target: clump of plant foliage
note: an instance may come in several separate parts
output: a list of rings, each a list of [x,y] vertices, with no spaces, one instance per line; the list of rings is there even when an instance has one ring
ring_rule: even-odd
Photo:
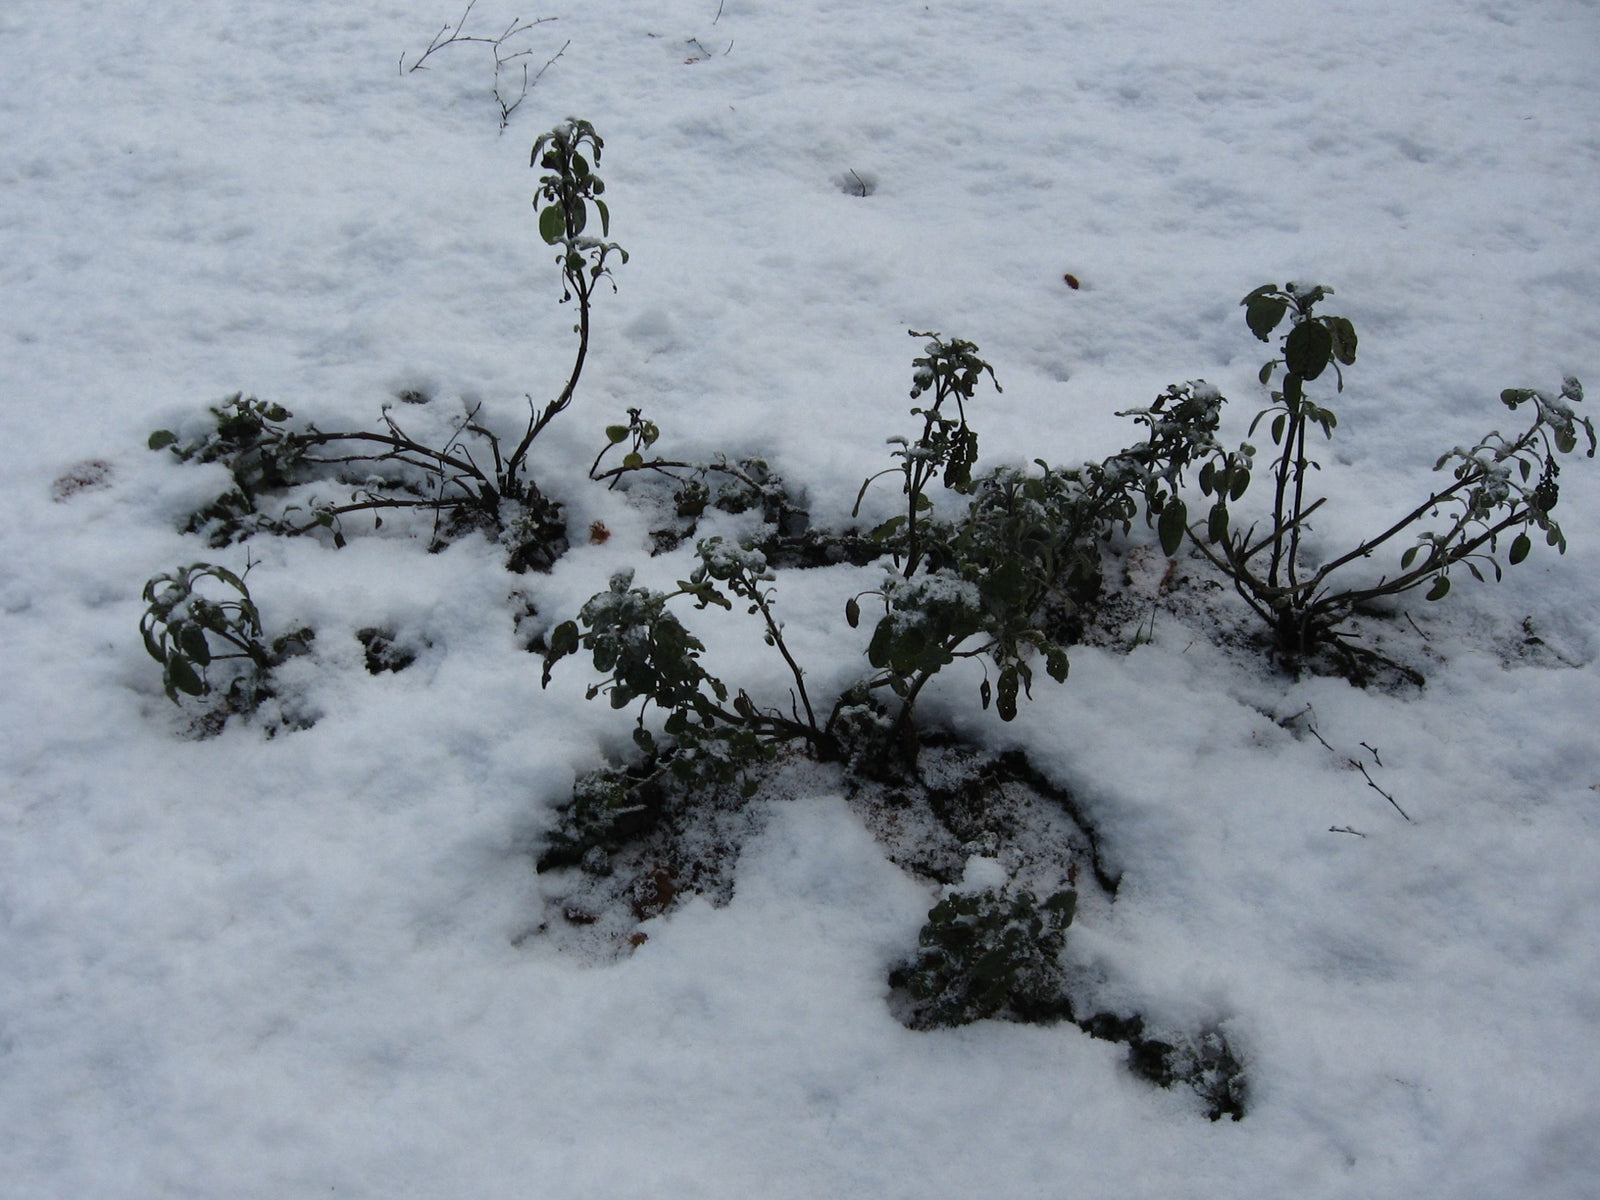
[[[946,1029],[995,1018],[1030,1023],[1072,1021],[1094,1037],[1128,1044],[1128,1069],[1158,1087],[1188,1086],[1201,1098],[1210,1119],[1242,1119],[1246,1097],[1245,1070],[1222,1031],[1213,1027],[1194,1034],[1149,1035],[1142,1016],[1099,1012],[1083,1020],[1075,1017],[1074,985],[1059,961],[1077,906],[1077,892],[1069,888],[1040,899],[1032,890],[1015,885],[953,892],[933,907],[920,933],[916,953],[890,970],[887,982],[896,994],[900,1021],[915,1030]]]
[[[589,469],[589,477],[614,489],[626,479],[645,478],[663,483],[667,489],[664,506],[671,511],[668,524],[652,532],[656,552],[668,551],[695,534],[701,519],[712,509],[730,515],[751,513],[760,519],[761,532],[756,544],[770,560],[784,564],[801,561],[820,546],[823,555],[838,547],[841,537],[813,532],[805,501],[761,458],[730,459],[721,455],[703,463],[670,459],[653,450],[661,435],[660,427],[636,408],[629,408],[627,422],[606,426],[606,441]],[[620,449],[621,461],[604,467],[610,454]]]
[[[912,332],[926,344],[913,363],[912,399],[930,397],[911,411],[923,421],[919,436],[892,440],[897,465],[880,474],[900,476],[905,509],[863,536],[850,532],[847,549],[809,561],[856,561],[862,546],[887,566],[882,585],[849,600],[844,615],[849,626],[861,624],[863,596],[875,596],[884,608],[864,649],[870,672],[823,707],[811,693],[774,609],[776,571],[763,546],[714,536],[696,543],[696,569],[670,593],[637,587],[623,574],[549,634],[544,682],[559,659],[585,650],[603,678],[588,690],[620,709],[636,705],[635,739],[643,750],[680,770],[712,770],[721,777],[784,743],[800,743],[817,758],[913,769],[919,744],[913,716],[921,691],[940,670],[961,659],[985,664],[979,699],[1007,721],[1016,717],[1019,695],[1031,694],[1034,660],[1041,658],[1050,677],[1063,680],[1070,666],[1062,642],[1044,631],[1046,612],[1070,610],[1099,590],[1099,543],[1139,512],[1139,496],[1158,488],[1179,469],[1162,458],[1188,443],[1157,438],[1100,463],[1060,471],[1039,460],[1037,472],[1005,467],[974,476],[978,438],[966,415],[980,382],[994,373],[971,342]],[[764,640],[781,656],[793,681],[786,707],[764,704],[708,672],[699,661],[705,646],[668,607],[678,599],[731,611],[737,603],[762,621]],[[774,496],[747,465],[720,460],[708,467],[647,456],[660,431],[634,410],[627,425],[612,426],[591,474],[611,482],[636,471],[672,479],[678,504],[703,502],[709,477],[753,502]],[[967,502],[958,515],[940,515],[933,494],[935,486]],[[646,723],[651,708],[662,710],[664,745]],[[607,450],[626,445],[622,464],[600,471]],[[1173,403],[1188,403],[1187,393],[1174,389]]]
[[[232,487],[192,516],[186,526],[218,547],[262,531],[291,535],[327,529],[337,545],[344,545],[344,519],[369,512],[380,526],[385,513],[415,509],[433,517],[432,547],[436,549],[470,529],[483,529],[506,541],[513,570],[546,569],[566,546],[562,506],[540,488],[530,472],[529,454],[536,439],[572,402],[590,347],[592,303],[597,289],[610,278],[613,258],[626,263],[627,251],[607,240],[610,219],[598,167],[604,143],[587,121],[570,119],[536,140],[530,165],[544,170],[534,201],[541,239],[556,249],[565,302],[576,301],[576,346],[569,374],[556,396],[541,408],[529,397],[527,418],[519,433],[508,437],[490,427],[477,404],[460,416],[440,443],[412,436],[388,407],[379,429],[323,430],[310,423],[291,424],[293,414],[283,405],[235,395],[212,409],[213,427],[189,438],[161,429],[148,439],[152,449],[167,448],[182,461],[221,462],[232,474]],[[312,496],[302,505],[282,501],[289,488],[320,483],[348,489],[347,499],[329,500]]]
[[[146,652],[163,667],[163,690],[176,705],[186,696],[203,697],[214,694],[210,671],[216,663],[238,664],[245,669],[232,671],[224,695],[224,712],[252,712],[273,693],[270,673],[288,658],[305,651],[314,634],[306,628],[266,641],[260,614],[242,575],[221,566],[202,561],[151,577],[141,595],[147,606],[139,624]]]
[[[956,892],[935,905],[919,935],[916,955],[890,972],[889,985],[905,994],[906,1006],[902,1021],[914,1029],[949,1028],[999,1016],[1025,1021],[1042,1021],[1070,1016],[1065,977],[1058,961],[1076,908],[1077,892],[1065,889],[1042,900],[1023,888],[993,888]]]
[[[1391,524],[1347,549],[1308,554],[1310,519],[1329,499],[1309,489],[1310,473],[1320,467],[1307,448],[1313,428],[1330,440],[1338,423],[1335,412],[1309,396],[1307,385],[1333,371],[1337,390],[1343,389],[1343,370],[1356,360],[1357,336],[1350,320],[1316,311],[1332,289],[1291,283],[1258,287],[1243,299],[1247,324],[1258,340],[1269,341],[1288,318],[1277,355],[1258,374],[1264,386],[1278,379],[1269,404],[1250,424],[1251,435],[1264,420],[1277,454],[1267,469],[1273,495],[1268,515],[1244,525],[1234,513],[1255,475],[1255,447],[1247,442],[1230,451],[1216,439],[1216,411],[1190,413],[1169,424],[1168,434],[1187,444],[1182,464],[1198,463],[1198,485],[1211,504],[1203,523],[1190,523],[1186,502],[1173,491],[1153,497],[1149,507],[1166,553],[1175,553],[1185,536],[1229,579],[1250,608],[1270,626],[1277,650],[1292,664],[1326,648],[1351,663],[1367,652],[1355,645],[1347,622],[1366,604],[1426,587],[1426,599],[1439,600],[1448,593],[1457,566],[1480,580],[1528,557],[1534,532],[1564,554],[1566,539],[1552,514],[1559,497],[1559,457],[1577,449],[1581,430],[1593,458],[1597,439],[1591,422],[1572,409],[1584,396],[1579,381],[1568,376],[1558,394],[1528,389],[1507,389],[1500,398],[1512,411],[1526,406],[1533,419],[1528,429],[1510,436],[1492,430],[1472,446],[1455,446],[1440,456],[1434,468],[1451,477]],[[1374,580],[1352,568],[1398,541],[1410,544],[1399,557],[1398,569]],[[1139,414],[1154,429],[1154,411]]]

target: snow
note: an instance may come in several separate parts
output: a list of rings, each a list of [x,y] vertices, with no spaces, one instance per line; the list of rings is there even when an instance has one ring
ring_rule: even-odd
[[[1152,638],[1076,647],[1065,686],[1041,679],[1013,725],[977,709],[975,667],[928,687],[925,716],[1029,759],[1079,798],[1124,879],[1114,904],[1084,912],[1068,933],[1067,961],[1154,1018],[1223,1027],[1244,1056],[1252,1094],[1243,1122],[1206,1122],[1190,1095],[1153,1089],[1124,1069],[1125,1049],[1059,1025],[907,1031],[885,1005],[886,971],[910,949],[938,889],[897,869],[825,776],[758,810],[728,907],[695,900],[648,923],[636,954],[597,965],[531,934],[549,916],[532,855],[576,775],[628,750],[631,717],[583,700],[585,670],[569,661],[546,691],[513,626],[521,600],[564,620],[619,570],[666,590],[693,567],[692,546],[649,560],[649,515],[583,478],[608,425],[639,406],[677,457],[759,454],[806,493],[815,523],[838,525],[908,417],[909,328],[975,340],[1003,383],[968,406],[987,463],[1097,459],[1130,441],[1129,410],[1177,380],[1204,377],[1228,396],[1223,441],[1236,444],[1261,396],[1239,298],[1259,283],[1322,278],[1362,338],[1318,482],[1333,496],[1317,532],[1335,546],[1419,496],[1442,449],[1512,426],[1498,392],[1600,378],[1600,95],[1591,82],[1600,10],[1586,2],[1206,3],[603,1],[533,12],[479,0],[474,31],[556,15],[524,36],[535,69],[571,41],[500,134],[489,50],[456,46],[401,74],[456,7],[418,0],[158,6],[58,0],[0,10],[0,478],[0,964],[0,1167],[7,1196],[1308,1197],[1592,1196],[1600,1173],[1600,798],[1599,474],[1576,458],[1561,474],[1565,557],[1540,546],[1499,585],[1458,586],[1383,634],[1427,672],[1421,693],[1283,677],[1189,612],[1158,611]],[[534,448],[535,477],[606,541],[578,543],[549,576],[509,576],[487,538],[426,555],[398,521],[347,545],[255,537],[249,586],[272,633],[312,625],[315,651],[284,671],[314,726],[276,735],[236,720],[216,739],[191,739],[137,636],[143,582],[184,562],[246,563],[176,531],[220,474],[144,447],[241,388],[327,426],[370,424],[400,390],[426,391],[443,425],[472,404],[509,429],[565,381],[574,318],[534,224],[531,140],[570,113],[601,133],[613,236],[631,255],[595,303],[595,341],[576,401]],[[854,678],[866,638],[839,619],[861,572],[778,572],[775,611],[818,696]],[[777,698],[790,682],[754,618],[684,608],[714,670]],[[421,652],[407,671],[369,676],[355,631],[379,626]],[[862,520],[890,516],[900,497],[877,486]]]

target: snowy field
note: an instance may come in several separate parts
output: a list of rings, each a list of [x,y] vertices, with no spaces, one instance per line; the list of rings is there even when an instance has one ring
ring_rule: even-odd
[[[1225,435],[1236,442],[1262,398],[1239,297],[1263,282],[1321,281],[1363,338],[1324,463],[1328,537],[1379,527],[1430,484],[1435,456],[1512,419],[1498,391],[1600,380],[1600,9],[1590,0],[1369,2],[659,0],[529,8],[480,0],[467,32],[495,34],[516,16],[558,18],[518,36],[540,78],[501,133],[490,47],[459,44],[402,73],[460,8],[450,0],[227,0],[198,4],[31,0],[0,11],[0,1192],[9,1197],[1016,1198],[1593,1197],[1600,1188],[1600,470],[1569,459],[1559,513],[1571,543],[1431,606],[1411,596],[1391,641],[1428,674],[1420,692],[1287,677],[1178,612],[1074,654],[1066,686],[1042,680],[1014,724],[978,711],[970,674],[937,682],[924,715],[994,747],[1018,747],[1085,806],[1124,876],[1116,902],[1074,924],[1065,954],[1153,1015],[1226,1029],[1251,1081],[1244,1120],[1207,1122],[1191,1093],[1157,1090],[1124,1069],[1125,1048],[1059,1024],[910,1032],[886,1006],[886,970],[913,945],[935,891],[892,865],[841,796],[822,786],[763,804],[728,907],[697,900],[650,922],[636,954],[598,965],[529,934],[552,916],[532,855],[576,775],[627,749],[629,721],[583,698],[586,671],[569,663],[546,692],[513,627],[521,603],[564,618],[622,566],[670,581],[689,552],[648,560],[648,515],[584,478],[605,426],[641,406],[682,453],[763,453],[836,525],[906,417],[911,328],[975,340],[1005,386],[973,408],[986,462],[1078,461],[1122,447],[1132,427],[1112,414],[1198,377],[1232,397]],[[288,673],[317,723],[271,739],[247,720],[195,740],[137,639],[143,581],[182,562],[246,563],[177,529],[218,476],[145,449],[146,436],[242,389],[320,421],[362,426],[409,387],[515,422],[565,380],[573,323],[532,209],[531,141],[570,114],[602,133],[613,235],[632,255],[595,307],[596,337],[578,400],[536,446],[533,471],[604,544],[578,543],[549,576],[510,576],[485,538],[432,555],[392,530],[328,542],[254,538],[250,584],[272,631],[313,625],[316,651]],[[779,587],[791,638],[823,684],[851,679],[862,645],[839,618],[851,581],[823,572]],[[384,624],[425,648],[407,672],[370,676],[355,631]],[[784,677],[742,641],[711,654],[778,687]],[[1354,757],[1407,810],[1409,824],[1347,762]],[[1325,746],[1282,722],[1310,706]],[[1154,538],[1136,526],[1128,561],[1149,558]]]

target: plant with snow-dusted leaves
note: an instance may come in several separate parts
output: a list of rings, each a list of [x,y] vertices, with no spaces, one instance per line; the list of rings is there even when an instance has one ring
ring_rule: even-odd
[[[928,1029],[959,1026],[1005,1014],[1026,1022],[1070,1016],[1071,1006],[1066,1000],[1066,979],[1059,958],[1076,909],[1077,893],[1063,889],[1041,901],[1028,889],[1010,887],[958,892],[944,898],[928,913],[915,955],[889,972],[889,986],[904,993],[908,1004],[903,1020],[911,1028]]]
[[[1341,391],[1344,368],[1356,359],[1357,337],[1350,320],[1315,311],[1332,289],[1293,284],[1256,288],[1243,299],[1247,323],[1255,337],[1268,342],[1287,316],[1290,326],[1280,341],[1280,355],[1263,364],[1259,376],[1265,386],[1282,373],[1269,405],[1251,423],[1249,435],[1264,421],[1278,454],[1269,467],[1274,497],[1268,518],[1241,526],[1233,510],[1253,482],[1255,448],[1247,442],[1229,451],[1216,439],[1216,412],[1192,411],[1175,421],[1146,409],[1136,414],[1142,421],[1187,444],[1180,467],[1199,462],[1198,485],[1211,504],[1205,522],[1192,524],[1176,486],[1146,499],[1166,553],[1175,553],[1186,535],[1203,555],[1227,576],[1246,603],[1271,627],[1277,650],[1293,663],[1323,648],[1334,650],[1352,667],[1368,652],[1352,644],[1345,624],[1359,608],[1375,600],[1427,587],[1426,599],[1439,600],[1450,591],[1452,570],[1459,566],[1480,580],[1528,557],[1534,530],[1561,553],[1566,539],[1552,513],[1558,499],[1559,456],[1574,452],[1583,433],[1593,458],[1597,439],[1590,419],[1577,416],[1572,406],[1583,399],[1581,384],[1569,376],[1558,394],[1526,389],[1506,389],[1500,397],[1510,410],[1528,406],[1533,424],[1512,437],[1493,430],[1473,446],[1456,446],[1438,458],[1435,470],[1449,469],[1452,478],[1386,528],[1344,551],[1309,559],[1304,550],[1311,518],[1329,499],[1308,490],[1310,472],[1319,468],[1306,445],[1313,427],[1330,440],[1337,425],[1335,412],[1308,397],[1306,385],[1331,370]],[[1400,555],[1399,570],[1371,582],[1352,579],[1346,569],[1404,537],[1414,542]]]
[[[227,693],[228,706],[235,711],[252,711],[271,691],[268,675],[292,653],[303,652],[313,635],[311,629],[298,630],[268,643],[265,639],[260,614],[242,575],[211,563],[196,563],[151,577],[141,595],[147,606],[140,623],[141,638],[149,655],[163,667],[163,690],[176,705],[186,696],[203,698],[214,691],[208,670],[218,662],[242,662],[247,669],[231,678]]]
[[[627,424],[612,424],[605,428],[606,443],[597,454],[589,470],[590,478],[613,489],[630,477],[643,476],[663,481],[671,487],[670,501],[676,528],[663,529],[654,533],[659,546],[670,546],[692,534],[699,519],[711,508],[730,514],[757,511],[768,532],[765,542],[771,547],[804,539],[811,519],[800,499],[763,458],[730,459],[721,455],[703,463],[670,459],[653,450],[661,435],[660,427],[637,408],[629,408]],[[622,450],[621,462],[601,469],[613,450]]]
[[[537,140],[530,165],[544,169],[534,201],[541,239],[556,250],[563,286],[562,302],[577,301],[576,348],[568,377],[555,398],[540,408],[530,397],[527,421],[515,440],[503,439],[484,420],[477,404],[453,421],[441,445],[411,435],[390,408],[385,408],[380,429],[327,431],[310,424],[292,425],[288,408],[239,395],[212,409],[215,427],[184,439],[168,429],[155,431],[148,441],[152,449],[167,448],[183,461],[222,462],[233,475],[233,487],[191,517],[188,527],[219,547],[262,530],[292,535],[327,529],[338,546],[343,546],[345,518],[368,512],[380,526],[384,513],[411,510],[432,514],[434,548],[473,528],[490,530],[508,544],[510,566],[516,570],[548,568],[566,545],[561,505],[542,491],[529,472],[529,454],[536,439],[572,401],[589,352],[593,297],[602,282],[610,280],[612,260],[627,262],[627,252],[609,240],[609,210],[602,196],[606,187],[597,173],[604,143],[588,122],[571,118]],[[291,487],[320,481],[354,489],[347,500],[335,503],[312,496],[305,505],[268,503]]]
[[[629,577],[618,579],[549,635],[545,681],[558,660],[584,649],[604,677],[590,695],[606,693],[617,708],[639,701],[635,738],[648,754],[658,747],[644,720],[651,706],[665,711],[670,761],[682,748],[696,753],[710,730],[739,731],[751,746],[799,741],[815,755],[910,768],[917,762],[915,706],[926,685],[943,669],[962,659],[983,664],[980,701],[1011,721],[1031,686],[1036,658],[1058,682],[1068,675],[1066,648],[1043,629],[1049,610],[1068,611],[1099,590],[1099,542],[1138,513],[1137,494],[1172,474],[1158,460],[1167,445],[1136,447],[1108,460],[1069,470],[1000,468],[974,476],[978,441],[966,415],[982,377],[994,373],[971,342],[912,332],[927,342],[913,364],[912,399],[931,393],[933,400],[911,410],[924,421],[917,439],[892,439],[898,464],[866,480],[857,496],[856,513],[874,479],[900,475],[906,510],[882,523],[865,539],[843,534],[835,562],[855,556],[858,542],[892,564],[880,585],[848,600],[844,616],[852,629],[862,622],[863,597],[876,597],[884,607],[864,650],[872,671],[837,697],[824,719],[774,613],[771,560],[758,546],[713,538],[699,543],[697,569],[670,594],[634,588]],[[666,608],[679,597],[692,598],[699,609],[741,602],[764,622],[763,637],[782,657],[794,681],[786,709],[762,704],[704,671],[698,660],[704,647]],[[634,471],[667,475],[683,485],[699,482],[680,473],[691,465],[646,456],[660,432],[634,410],[627,425],[612,426],[591,474],[613,482]],[[934,482],[967,499],[964,513],[941,516],[933,498]],[[748,470],[723,461],[715,469],[763,495]],[[627,446],[621,465],[599,472],[607,449]]]

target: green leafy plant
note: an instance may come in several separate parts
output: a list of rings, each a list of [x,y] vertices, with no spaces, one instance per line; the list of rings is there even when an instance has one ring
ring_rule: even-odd
[[[653,533],[658,549],[669,549],[694,533],[700,520],[711,508],[732,515],[755,511],[766,528],[759,544],[769,556],[791,554],[810,529],[810,517],[803,500],[789,488],[782,476],[772,471],[766,460],[758,458],[732,460],[720,455],[706,463],[672,459],[651,452],[661,436],[660,428],[637,408],[628,409],[628,423],[608,425],[605,430],[606,442],[590,466],[589,477],[614,489],[627,478],[643,476],[668,484],[674,526]],[[602,467],[613,451],[621,450],[622,458],[616,465]]]
[[[215,428],[185,440],[169,430],[158,430],[148,439],[152,449],[169,448],[180,460],[224,463],[233,475],[233,488],[191,518],[189,529],[207,533],[213,545],[223,545],[262,530],[287,534],[329,530],[336,545],[344,544],[344,518],[370,512],[379,526],[386,511],[420,510],[433,516],[433,548],[472,528],[489,530],[507,541],[513,570],[546,569],[566,545],[561,506],[541,490],[529,472],[529,453],[536,439],[572,401],[590,349],[592,303],[596,289],[611,277],[612,260],[627,262],[626,250],[607,240],[610,216],[597,168],[604,143],[587,121],[570,119],[536,141],[530,165],[544,169],[534,201],[541,239],[556,250],[563,286],[562,302],[577,301],[577,344],[568,377],[555,398],[541,408],[529,397],[529,414],[519,436],[505,440],[483,421],[477,404],[455,421],[441,445],[413,437],[390,409],[384,410],[381,429],[329,431],[310,424],[290,425],[292,414],[285,406],[236,395],[213,410]],[[266,498],[298,485],[322,481],[354,488],[348,500],[333,502],[312,497],[307,505],[266,506]]]
[[[914,398],[932,388],[934,405],[911,410],[924,418],[924,432],[915,443],[896,439],[901,466],[867,480],[858,495],[856,512],[872,480],[899,471],[908,509],[878,526],[872,533],[893,555],[899,568],[880,588],[853,598],[845,613],[852,627],[861,620],[861,597],[876,595],[885,607],[866,650],[876,673],[856,688],[860,698],[884,687],[900,701],[890,726],[905,758],[915,761],[914,704],[922,689],[941,669],[960,658],[986,662],[979,700],[1009,722],[1017,716],[1019,695],[1031,695],[1034,661],[1042,659],[1048,676],[1062,683],[1070,668],[1064,633],[1072,616],[1101,592],[1101,546],[1138,513],[1141,497],[1158,505],[1173,492],[1193,446],[1177,431],[1215,418],[1215,394],[1195,385],[1169,389],[1140,419],[1152,428],[1148,440],[1101,461],[1060,469],[1036,458],[1036,471],[1002,467],[973,476],[978,437],[967,422],[966,408],[983,373],[994,374],[970,342],[933,339],[915,365]],[[928,487],[934,478],[969,499],[964,513],[952,520],[938,517]],[[956,415],[950,416],[944,404],[953,399]]]
[[[856,560],[862,543],[894,564],[879,586],[849,599],[844,614],[851,628],[861,625],[863,597],[876,597],[884,607],[864,650],[872,671],[837,697],[826,719],[806,688],[805,673],[788,648],[772,606],[773,567],[765,549],[712,537],[698,543],[700,565],[672,594],[632,588],[630,578],[591,599],[574,622],[562,623],[549,637],[545,680],[558,659],[585,649],[605,678],[590,694],[607,693],[618,708],[640,700],[636,738],[648,753],[656,747],[644,719],[652,704],[667,713],[664,732],[680,744],[717,728],[723,748],[799,741],[824,760],[840,757],[890,773],[915,767],[919,742],[913,714],[922,690],[942,669],[961,659],[985,664],[979,699],[1007,721],[1016,718],[1020,696],[1030,695],[1035,660],[1058,682],[1069,673],[1067,650],[1044,626],[1092,598],[1100,590],[1100,543],[1138,514],[1138,493],[1151,494],[1178,471],[1162,457],[1189,449],[1186,441],[1165,435],[1102,462],[1059,471],[1037,460],[1037,472],[1005,467],[974,475],[978,438],[967,412],[983,376],[994,374],[973,343],[913,331],[912,336],[929,339],[913,364],[912,399],[931,394],[932,400],[911,410],[924,421],[917,440],[893,439],[898,464],[866,480],[856,498],[856,514],[874,479],[899,474],[906,511],[881,523],[865,540],[853,533],[817,536],[817,562]],[[794,681],[787,710],[763,705],[704,672],[698,662],[703,646],[666,608],[679,596],[730,610],[738,600],[763,621],[765,640],[780,653]],[[632,409],[628,424],[611,426],[590,475],[614,483],[634,472],[670,479],[679,511],[703,512],[708,477],[721,477],[742,496],[772,499],[764,464],[718,462],[707,468],[650,454],[661,432]],[[965,512],[942,516],[933,497],[934,482],[965,499]],[[601,470],[608,450],[622,449],[621,464]],[[1174,388],[1173,404],[1201,402]],[[735,729],[744,741],[727,742]]]
[[[1186,444],[1181,455],[1170,459],[1178,471],[1198,461],[1198,487],[1211,503],[1205,522],[1192,524],[1175,487],[1154,497],[1148,508],[1157,521],[1164,550],[1173,554],[1187,532],[1196,548],[1229,578],[1242,598],[1272,629],[1277,650],[1294,663],[1323,648],[1335,651],[1349,664],[1372,653],[1354,644],[1346,623],[1357,610],[1376,600],[1426,587],[1428,600],[1439,600],[1450,591],[1452,570],[1459,566],[1478,579],[1502,576],[1502,561],[1515,565],[1529,555],[1534,530],[1561,553],[1567,542],[1552,513],[1558,499],[1559,456],[1576,450],[1581,430],[1593,458],[1597,444],[1592,424],[1572,409],[1583,398],[1579,381],[1568,377],[1558,395],[1527,389],[1509,389],[1500,396],[1509,409],[1531,409],[1532,425],[1512,437],[1493,431],[1470,447],[1457,446],[1438,458],[1435,470],[1449,469],[1451,478],[1386,528],[1342,552],[1305,553],[1311,518],[1328,500],[1308,489],[1309,474],[1320,467],[1307,448],[1313,427],[1330,440],[1338,423],[1335,412],[1307,396],[1307,385],[1331,371],[1341,391],[1344,368],[1356,362],[1357,336],[1349,319],[1315,311],[1332,289],[1290,284],[1257,288],[1243,299],[1248,325],[1257,338],[1267,342],[1288,318],[1279,354],[1259,371],[1264,385],[1279,377],[1269,405],[1251,422],[1250,435],[1265,421],[1277,454],[1269,469],[1274,498],[1263,529],[1260,520],[1241,527],[1232,507],[1246,494],[1255,473],[1255,448],[1247,442],[1230,451],[1217,442],[1215,412],[1190,411],[1166,422],[1165,435]],[[1402,538],[1413,542],[1400,556],[1399,569],[1372,582],[1348,569]],[[1156,437],[1156,414],[1141,414]]]
[[[1060,891],[1041,901],[1024,887],[953,893],[935,905],[921,931],[915,956],[890,971],[889,984],[907,998],[902,1020],[913,1029],[952,1028],[1001,1015],[1030,1022],[1071,1016],[1065,977],[1058,960],[1076,909],[1076,891]]]
[[[141,593],[147,607],[139,625],[146,652],[163,667],[163,688],[175,705],[185,696],[202,697],[213,693],[209,669],[218,662],[241,662],[247,669],[233,676],[227,690],[228,706],[235,711],[252,711],[271,691],[268,674],[288,657],[303,650],[314,635],[306,628],[266,643],[260,615],[242,575],[211,563],[196,563],[151,577]]]
[[[902,493],[906,498],[906,512],[883,523],[872,533],[903,562],[902,574],[909,579],[920,565],[927,541],[924,515],[935,507],[927,488],[937,476],[948,489],[964,494],[972,489],[971,471],[977,460],[978,438],[966,420],[966,403],[972,399],[983,375],[988,374],[997,391],[1001,391],[991,365],[977,356],[977,345],[961,339],[946,340],[936,333],[909,332],[911,337],[928,338],[923,356],[913,359],[913,400],[931,391],[933,398],[927,406],[914,407],[911,414],[924,417],[923,433],[913,442],[900,437],[889,440],[900,463],[863,482],[852,515],[858,516],[865,493],[875,479],[897,473],[902,475]],[[945,406],[953,401],[954,414]]]
[[[804,673],[787,646],[773,608],[773,576],[759,551],[712,538],[697,545],[698,565],[670,594],[632,586],[632,571],[613,576],[609,589],[589,599],[575,620],[557,625],[548,639],[543,681],[548,686],[555,663],[582,648],[605,678],[588,688],[589,699],[606,694],[613,708],[626,708],[638,701],[634,739],[647,755],[657,753],[656,739],[644,723],[652,706],[665,713],[663,732],[675,741],[667,758],[680,772],[691,768],[725,778],[769,753],[771,745],[799,739],[825,758],[835,754],[831,734],[819,724],[805,685]],[[736,693],[699,663],[705,647],[668,608],[671,600],[688,596],[700,610],[713,605],[730,611],[736,598],[763,619],[765,641],[780,652],[796,684],[789,714],[759,705],[741,688]]]

